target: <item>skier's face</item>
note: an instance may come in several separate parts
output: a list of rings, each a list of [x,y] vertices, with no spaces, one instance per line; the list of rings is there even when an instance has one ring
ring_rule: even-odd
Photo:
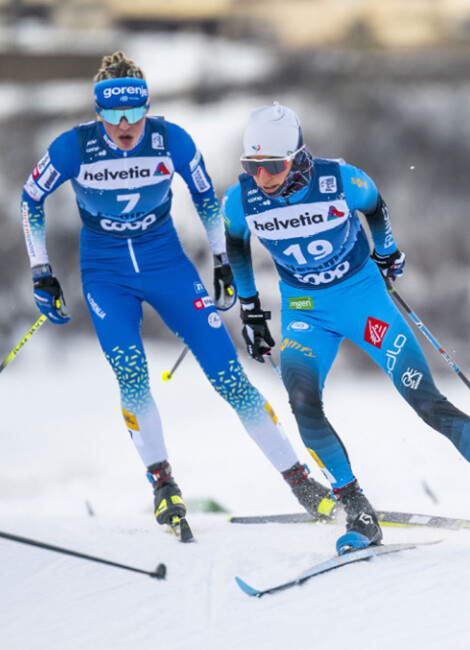
[[[131,125],[127,120],[126,117],[122,117],[118,125],[114,125],[106,121],[103,119],[102,121],[106,132],[110,139],[122,150],[132,150],[138,143],[143,134],[145,127],[145,116]]]
[[[286,170],[276,174],[269,174],[263,166],[259,167],[257,174],[253,177],[258,187],[266,194],[272,193],[278,190],[284,182],[292,168],[293,160],[287,161]],[[249,158],[256,160],[262,160],[267,158],[264,156],[253,156]]]

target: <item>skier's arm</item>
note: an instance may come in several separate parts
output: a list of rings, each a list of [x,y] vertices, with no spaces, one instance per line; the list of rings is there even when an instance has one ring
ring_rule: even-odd
[[[190,191],[192,199],[207,235],[214,259],[214,297],[216,307],[223,310],[229,309],[235,303],[237,295],[233,282],[233,274],[226,255],[224,232],[220,204],[214,190],[211,180],[206,171],[203,159],[190,136],[183,129],[172,123],[167,123],[169,146],[175,169],[185,181]]]
[[[346,201],[351,210],[359,210],[365,215],[371,234],[374,246],[372,258],[386,278],[393,280],[402,274],[405,263],[405,254],[399,250],[393,236],[390,218],[386,204],[377,189],[371,178],[359,169],[346,164],[341,166],[341,172]]]
[[[185,181],[191,194],[192,199],[207,235],[210,247],[214,255],[225,254],[225,248],[224,231],[220,205],[211,180],[206,171],[203,158],[192,139],[185,130],[173,123],[167,123],[168,138],[171,155],[176,171]]]
[[[396,250],[397,246],[393,237],[390,218],[387,207],[371,178],[364,171],[350,165],[345,164],[340,166],[346,201],[351,210],[359,210],[365,215],[371,234],[375,250],[380,254],[388,254]]]
[[[34,297],[39,310],[56,324],[62,324],[68,322],[70,318],[59,282],[52,273],[47,251],[46,242],[44,204],[45,198],[64,182],[78,173],[80,163],[78,137],[74,131],[70,131],[63,134],[53,142],[47,152],[36,165],[24,185],[21,204],[23,229],[33,277]]]
[[[238,184],[229,188],[225,193],[222,205],[222,209],[225,226],[227,255],[235,277],[240,297],[247,298],[256,294],[257,292],[253,270],[250,241],[250,232],[247,225],[241,199],[241,189]]]
[[[48,264],[49,260],[46,245],[45,217],[44,204],[45,199],[63,183],[78,174],[80,163],[78,137],[74,129],[58,137],[51,145],[46,153],[37,164],[29,176],[23,188],[21,207],[23,228],[29,258],[31,267]]]
[[[269,354],[275,343],[270,333],[267,322],[271,317],[271,313],[263,310],[256,287],[253,270],[250,242],[250,232],[246,223],[241,197],[241,190],[240,185],[234,185],[226,191],[223,202],[223,211],[226,234],[227,253],[233,270],[239,291],[241,311],[240,313],[243,324],[242,333],[248,352],[252,358],[264,364],[264,355]]]

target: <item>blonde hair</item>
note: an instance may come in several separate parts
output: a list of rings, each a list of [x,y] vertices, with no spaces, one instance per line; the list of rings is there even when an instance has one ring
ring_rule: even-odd
[[[141,69],[134,61],[130,59],[121,51],[117,51],[112,54],[104,56],[102,59],[100,67],[94,78],[95,83],[103,80],[116,78],[131,77],[145,79],[144,75]]]

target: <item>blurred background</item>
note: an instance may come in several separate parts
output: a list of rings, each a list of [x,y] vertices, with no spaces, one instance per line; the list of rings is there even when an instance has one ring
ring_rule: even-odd
[[[19,207],[22,184],[56,135],[78,123],[94,119],[92,79],[103,55],[122,50],[144,69],[151,92],[151,112],[183,126],[199,145],[219,196],[238,178],[243,128],[251,109],[276,100],[293,108],[301,119],[305,139],[314,156],[342,158],[366,171],[374,179],[390,209],[396,241],[407,254],[407,269],[397,288],[465,372],[470,371],[470,239],[469,235],[470,105],[470,0],[197,0],[0,0],[0,300],[0,358],[4,358],[38,316],[32,296],[29,266],[22,233]],[[55,328],[48,323],[45,338],[59,356],[74,337],[93,335],[81,291],[78,262],[79,220],[71,187],[65,185],[49,198],[46,205],[48,250],[55,273],[61,281],[73,319],[67,327]],[[175,179],[173,215],[185,249],[199,269],[209,289],[212,285],[212,262],[205,236],[182,180]],[[279,296],[272,263],[259,244],[252,243],[258,282],[265,309],[273,309],[277,331]],[[143,334],[154,341],[174,339],[154,313],[147,311]],[[369,372],[371,363],[346,342],[338,361],[341,368],[356,365]],[[223,317],[241,350],[238,306]],[[435,373],[447,373],[446,365],[426,342],[420,338]]]

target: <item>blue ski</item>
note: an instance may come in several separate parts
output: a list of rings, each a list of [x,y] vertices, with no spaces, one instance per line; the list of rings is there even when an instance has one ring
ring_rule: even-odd
[[[428,542],[402,543],[372,546],[362,549],[350,551],[340,556],[336,555],[330,559],[313,566],[304,571],[296,577],[286,582],[264,589],[257,589],[248,585],[245,581],[238,577],[234,578],[243,592],[250,596],[259,597],[269,593],[273,593],[287,589],[303,583],[313,577],[355,562],[363,561],[380,555],[393,553],[416,548],[417,546],[435,544],[442,540],[435,540]]]

